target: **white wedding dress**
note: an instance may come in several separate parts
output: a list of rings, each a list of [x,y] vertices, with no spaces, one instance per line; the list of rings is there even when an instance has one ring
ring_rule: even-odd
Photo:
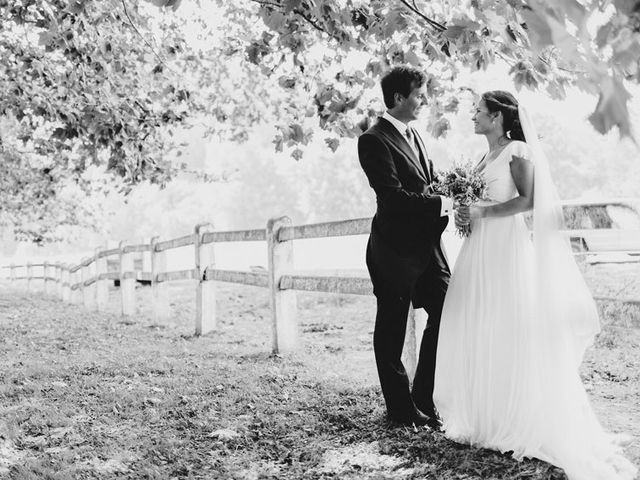
[[[546,292],[543,303],[536,293],[537,260],[531,234],[521,214],[472,221],[470,236],[465,239],[457,259],[443,307],[437,353],[434,399],[446,436],[459,442],[512,453],[515,458],[534,457],[563,468],[570,480],[628,480],[635,478],[636,468],[621,453],[612,436],[604,432],[593,412],[578,373],[583,352],[598,331],[597,311],[576,266],[558,264],[553,266],[568,279]],[[531,159],[530,145],[514,140],[483,171],[491,201],[501,203],[513,198],[518,194],[509,169],[512,155]],[[555,285],[551,277],[548,285]]]

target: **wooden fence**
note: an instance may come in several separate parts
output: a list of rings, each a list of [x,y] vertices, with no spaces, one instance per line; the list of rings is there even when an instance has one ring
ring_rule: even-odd
[[[371,295],[372,289],[369,278],[301,275],[296,274],[293,267],[293,240],[369,234],[371,218],[366,218],[309,225],[293,226],[289,217],[272,218],[265,229],[234,231],[214,231],[210,224],[198,224],[193,234],[162,241],[157,237],[152,238],[149,244],[132,244],[122,241],[117,249],[97,248],[93,256],[82,259],[78,265],[69,265],[61,262],[5,266],[9,271],[9,280],[26,282],[28,290],[34,290],[34,280],[43,280],[45,293],[75,304],[83,304],[85,308],[103,311],[107,309],[109,282],[120,281],[121,313],[124,317],[134,315],[136,310],[136,280],[148,281],[151,286],[152,313],[154,321],[163,322],[170,314],[166,290],[167,282],[192,279],[196,281],[195,331],[198,336],[216,329],[216,297],[215,282],[228,282],[269,288],[272,323],[272,350],[277,353],[294,350],[300,345],[296,309],[295,290],[363,295]],[[268,269],[264,272],[227,270],[217,269],[215,265],[214,244],[221,242],[242,242],[266,241],[268,257]],[[195,269],[166,271],[167,251],[187,246],[194,246]],[[150,261],[142,263],[142,271],[134,269],[134,257],[136,253],[150,256]],[[118,271],[109,271],[107,259],[118,258]],[[42,275],[33,275],[36,268],[42,268]]]
[[[142,280],[150,283],[153,320],[161,322],[170,315],[167,291],[167,281],[195,280],[196,296],[195,331],[198,336],[216,329],[216,297],[215,282],[228,282],[269,288],[272,325],[272,351],[277,353],[295,350],[300,344],[295,291],[305,291],[363,295],[372,295],[372,287],[368,277],[313,276],[296,274],[293,262],[293,244],[294,240],[369,234],[371,218],[364,218],[307,225],[293,226],[288,216],[269,220],[266,229],[234,231],[214,231],[210,224],[198,224],[193,234],[162,241],[157,237],[152,238],[149,244],[132,244],[122,241],[117,249],[97,248],[93,256],[84,259],[77,265],[50,263],[5,266],[12,281],[26,281],[28,290],[33,290],[33,280],[44,280],[44,293],[57,296],[64,301],[83,305],[87,308],[102,311],[107,310],[109,282],[119,280],[122,316],[130,316],[136,313],[135,281]],[[267,272],[241,271],[217,269],[215,265],[214,244],[221,242],[242,242],[247,241],[266,241],[268,257]],[[195,268],[171,271],[166,270],[167,251],[193,245]],[[411,309],[407,332],[408,370],[414,367],[420,329],[415,325],[425,321]],[[134,269],[134,256],[141,252],[149,261],[143,261],[141,271]],[[109,271],[107,259],[117,257],[118,271]],[[640,300],[611,298],[600,298],[600,300],[627,302],[640,305]],[[34,268],[43,268],[41,277],[34,275]],[[24,275],[17,274],[20,269],[25,271]]]

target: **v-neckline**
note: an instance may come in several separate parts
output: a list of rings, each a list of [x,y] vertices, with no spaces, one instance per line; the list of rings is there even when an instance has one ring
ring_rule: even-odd
[[[482,163],[485,159],[489,153],[489,152],[486,153],[478,163],[476,167],[476,171],[479,173],[484,173],[488,167],[494,163],[504,152],[509,146],[512,142],[513,141],[509,141],[491,161],[484,164],[483,168],[479,168]]]

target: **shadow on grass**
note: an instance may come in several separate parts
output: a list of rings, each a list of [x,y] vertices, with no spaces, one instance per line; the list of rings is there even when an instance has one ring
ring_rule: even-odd
[[[242,474],[234,474],[232,457],[254,457],[254,464],[277,466],[277,475],[272,477],[254,472],[258,478],[295,479],[358,478],[449,479],[559,480],[567,479],[561,470],[539,460],[517,461],[508,455],[458,444],[431,430],[392,426],[386,420],[381,405],[381,397],[377,388],[336,390],[326,385],[297,378],[295,372],[280,371],[276,372],[265,371],[251,390],[261,392],[260,397],[245,398],[243,392],[236,389],[238,413],[235,419],[239,436],[221,445],[219,452],[226,452],[221,460],[231,478],[243,478]],[[344,460],[336,472],[326,466],[327,455],[361,449],[365,446],[370,452],[372,448],[381,459],[377,467],[374,462],[364,468],[360,462]],[[245,417],[244,427],[238,428],[237,420]],[[383,460],[392,458],[395,463],[391,466]]]
[[[411,465],[419,467],[419,474],[438,479],[457,478],[502,479],[535,479],[556,480],[567,479],[562,470],[536,459],[515,460],[510,455],[486,449],[481,449],[459,444],[448,439],[441,433],[424,428],[401,427],[390,425],[379,408],[371,412],[371,404],[379,404],[379,394],[376,388],[365,391],[345,391],[329,395],[333,400],[318,402],[317,407],[325,421],[325,431],[329,431],[338,438],[351,442],[378,442],[380,454],[391,455],[404,458],[403,466]]]

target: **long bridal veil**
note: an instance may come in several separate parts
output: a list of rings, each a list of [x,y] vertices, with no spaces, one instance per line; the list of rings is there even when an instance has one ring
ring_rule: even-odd
[[[548,159],[541,147],[536,130],[525,107],[519,105],[519,115],[521,124],[534,164],[534,179],[533,238],[535,268],[534,291],[532,295],[536,318],[535,337],[538,378],[542,402],[540,414],[543,426],[538,433],[541,450],[550,462],[563,466],[570,479],[633,479],[638,470],[622,456],[613,436],[604,431],[594,413],[579,375],[579,367],[586,349],[591,345],[600,328],[597,308],[573,255],[566,235],[561,204],[551,176]]]
[[[573,256],[569,241],[564,233],[565,227],[561,203],[551,176],[548,159],[541,147],[536,130],[525,107],[519,105],[519,116],[526,141],[529,146],[535,170],[534,184],[533,233],[536,279],[535,285],[536,291],[535,303],[540,311],[537,318],[565,340],[563,351],[574,358],[572,364],[576,369],[581,362],[584,352],[600,329],[597,309],[587,286]]]

